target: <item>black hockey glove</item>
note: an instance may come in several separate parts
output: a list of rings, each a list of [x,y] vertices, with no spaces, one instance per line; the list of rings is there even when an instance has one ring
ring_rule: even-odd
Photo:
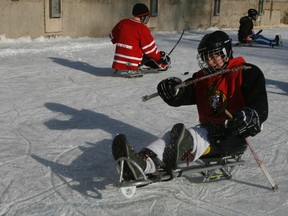
[[[171,64],[171,60],[170,56],[165,53],[164,51],[160,51],[160,53],[161,57],[158,63],[158,65],[161,71],[165,71],[169,68]]]
[[[233,119],[226,120],[225,123],[225,127],[231,130],[234,134],[239,136],[243,138],[245,138],[249,136],[254,136],[261,131],[261,125],[259,119],[258,113],[253,109],[246,107],[241,110],[233,115]]]
[[[171,64],[171,60],[170,56],[163,51],[160,51],[161,56],[160,63],[166,64],[169,65]]]
[[[175,88],[177,85],[182,83],[182,80],[176,77],[170,77],[168,78],[163,80],[158,84],[157,89],[158,93],[163,100],[167,103],[168,103],[174,99],[177,95],[181,89],[179,90],[175,90]]]

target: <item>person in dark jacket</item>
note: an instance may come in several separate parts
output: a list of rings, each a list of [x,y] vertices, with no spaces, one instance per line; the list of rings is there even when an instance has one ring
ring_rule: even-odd
[[[121,157],[126,157],[135,161],[143,170],[145,174],[155,172],[160,166],[166,170],[175,170],[180,160],[188,159],[195,161],[204,157],[219,157],[233,155],[243,154],[247,147],[246,138],[258,134],[261,130],[263,122],[268,118],[268,105],[264,74],[261,69],[254,65],[246,62],[242,57],[233,57],[231,39],[224,31],[215,31],[204,36],[199,44],[197,57],[199,65],[201,69],[190,78],[184,81],[185,83],[194,80],[194,83],[178,89],[176,87],[183,83],[178,77],[170,77],[163,80],[158,84],[157,89],[158,93],[163,100],[170,106],[176,107],[190,105],[196,105],[198,112],[200,124],[194,127],[186,128],[184,124],[180,123],[175,124],[172,129],[161,138],[155,141],[144,148],[138,153],[130,146],[124,134],[119,134],[114,138],[112,146],[112,153],[115,160]],[[124,168],[124,178],[127,180],[137,179],[137,173],[131,171],[129,166],[125,163]],[[231,72],[214,74],[225,69]],[[207,79],[201,79],[208,76],[211,76]]]
[[[239,43],[236,45],[239,45],[247,43],[255,43],[272,46],[272,47],[276,46],[280,46],[282,43],[280,35],[276,35],[274,40],[272,40],[265,37],[261,34],[259,34],[263,31],[261,29],[260,32],[256,33],[253,31],[254,24],[253,22],[257,20],[258,15],[258,11],[255,9],[249,9],[248,12],[248,16],[241,17],[239,22],[240,24],[238,32],[238,39]]]

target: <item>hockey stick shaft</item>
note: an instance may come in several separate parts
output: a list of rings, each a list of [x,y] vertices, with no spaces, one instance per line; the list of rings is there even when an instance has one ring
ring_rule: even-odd
[[[261,33],[262,33],[263,30],[261,29],[255,34],[258,35]]]
[[[278,185],[277,185],[268,171],[265,166],[263,162],[259,157],[256,152],[253,146],[249,140],[247,139],[246,138],[246,142],[254,158],[258,165],[259,166],[266,177],[271,185],[272,189],[274,191],[278,189]],[[232,114],[227,110],[225,110],[226,115],[231,119],[233,118]]]
[[[189,85],[193,84],[200,81],[208,79],[212,77],[224,74],[231,72],[237,71],[241,69],[244,70],[251,69],[251,67],[249,66],[240,65],[242,66],[235,67],[228,69],[221,70],[218,72],[214,73],[210,75],[205,76],[197,79],[191,80],[185,81],[187,82],[182,82],[182,83],[175,86],[175,90],[177,90],[183,87],[185,87]]]
[[[227,73],[240,70],[240,69],[245,70],[252,68],[250,66],[246,66],[242,65],[243,66],[234,67],[234,68],[219,70],[221,71],[202,77],[197,79],[189,80],[180,84],[176,86],[175,87],[175,88],[176,93],[178,89],[182,88],[200,81],[208,79],[212,77]],[[146,95],[142,97],[142,101],[145,102],[149,100],[158,96],[160,95],[157,92],[150,95]]]
[[[168,54],[169,55],[172,53],[177,46],[181,40],[184,34],[185,30],[184,28],[183,30],[180,37],[177,42],[174,46],[170,51]]]
[[[256,38],[252,40],[255,42],[258,38],[259,34],[262,33],[263,30],[261,29],[255,34],[256,36]]]
[[[278,189],[278,185],[277,185],[272,177],[266,168],[263,162],[256,153],[254,148],[251,143],[252,142],[250,142],[246,139],[247,144],[254,158],[258,165],[259,166],[266,177],[271,185],[272,189],[272,190],[276,190]]]

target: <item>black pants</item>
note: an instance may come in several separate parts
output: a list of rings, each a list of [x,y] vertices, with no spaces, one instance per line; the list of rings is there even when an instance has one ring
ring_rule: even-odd
[[[156,60],[150,59],[145,55],[144,55],[140,66],[144,65],[153,69],[159,69],[159,65],[154,61]]]

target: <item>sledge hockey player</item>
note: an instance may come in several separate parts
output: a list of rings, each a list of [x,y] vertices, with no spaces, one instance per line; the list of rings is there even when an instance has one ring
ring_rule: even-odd
[[[240,24],[238,32],[238,39],[239,43],[236,44],[236,45],[256,43],[258,44],[267,45],[274,47],[275,46],[279,46],[281,42],[280,40],[280,36],[276,35],[274,40],[271,40],[265,37],[259,33],[254,33],[253,28],[254,26],[253,21],[257,21],[258,12],[256,9],[249,9],[248,12],[248,16],[245,16],[241,18],[239,22]]]
[[[134,5],[132,12],[133,17],[124,19],[117,23],[115,27],[112,30],[109,36],[110,36],[112,43],[116,45],[115,53],[112,68],[116,71],[120,70],[129,71],[137,71],[139,66],[144,65],[154,69],[158,69],[159,71],[163,71],[167,70],[171,63],[170,57],[163,51],[159,51],[156,44],[154,39],[149,29],[146,25],[150,18],[150,12],[147,6],[141,3],[138,3]]]
[[[171,77],[163,80],[158,84],[157,89],[158,93],[165,102],[170,106],[176,107],[190,105],[196,105],[198,112],[200,124],[194,127],[186,128],[184,124],[180,123],[175,124],[172,129],[161,138],[156,140],[144,148],[138,153],[130,146],[124,134],[120,134],[115,137],[112,144],[112,153],[115,160],[121,157],[126,157],[136,162],[143,170],[145,174],[154,173],[160,167],[169,172],[176,169],[179,161],[184,160],[195,161],[200,158],[211,158],[243,154],[247,147],[246,138],[250,136],[254,136],[261,131],[262,123],[268,118],[268,105],[264,74],[258,67],[245,61],[242,57],[233,57],[231,40],[225,32],[221,31],[215,31],[204,36],[199,44],[197,57],[198,63],[201,69],[186,81],[197,79],[207,76],[211,77],[181,88],[176,91],[175,87],[183,82],[177,77]],[[139,171],[131,169],[130,165],[125,162],[123,172],[123,177],[126,181],[139,179]],[[232,71],[214,76],[210,76],[224,69],[233,69]],[[231,113],[233,118],[227,114],[227,112]]]

